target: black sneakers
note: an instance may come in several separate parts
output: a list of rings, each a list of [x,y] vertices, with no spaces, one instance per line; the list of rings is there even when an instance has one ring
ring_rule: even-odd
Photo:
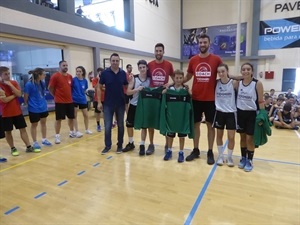
[[[139,155],[142,156],[146,155],[145,154],[145,145],[140,145]]]
[[[152,155],[155,151],[155,146],[153,144],[149,144],[148,148],[146,152],[146,155]]]
[[[214,156],[213,152],[211,150],[207,152],[207,164],[209,165],[213,165],[215,163]]]
[[[125,152],[127,152],[132,150],[136,147],[135,146],[133,142],[131,143],[129,142],[122,151]]]
[[[198,148],[194,148],[190,155],[186,157],[186,161],[191,161],[195,159],[195,158],[199,158],[200,156],[200,150]]]

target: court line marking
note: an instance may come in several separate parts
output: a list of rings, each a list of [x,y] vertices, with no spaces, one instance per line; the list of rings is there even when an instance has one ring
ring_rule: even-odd
[[[1,170],[0,169],[0,173],[1,173],[10,169],[12,169],[20,166],[30,162],[38,159],[49,155],[61,150],[65,148],[67,148],[77,144],[81,142],[82,141],[83,141],[87,140],[92,139],[101,135],[102,134],[97,134],[97,135],[80,140],[70,144],[64,146],[47,153],[43,154],[27,160],[23,162],[21,162],[15,165],[5,168]]]
[[[208,187],[216,170],[217,166],[217,164],[215,163],[212,168],[210,173],[205,182],[194,204],[184,224],[185,225],[190,225],[191,222],[201,202]],[[223,152],[227,146],[228,142],[228,140],[226,140],[226,141],[222,148]]]
[[[37,199],[47,194],[45,193],[47,192],[43,192],[39,194],[34,197],[36,199]]]
[[[8,215],[14,212],[19,209],[21,208],[18,206],[15,207],[9,210],[4,213],[6,215]]]
[[[107,159],[108,160],[112,158],[114,156],[108,156]]]
[[[57,185],[57,186],[61,186],[67,183],[69,181],[65,180],[63,181],[58,184]]]
[[[85,173],[87,171],[82,170],[84,171],[80,171],[79,173],[76,174],[79,176]]]
[[[100,165],[99,161],[98,163],[93,164],[93,167],[96,167]]]

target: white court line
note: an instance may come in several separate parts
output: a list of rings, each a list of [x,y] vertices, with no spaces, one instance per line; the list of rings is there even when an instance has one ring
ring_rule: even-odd
[[[300,132],[299,134],[298,130],[295,130],[296,135],[297,133],[298,138],[300,138]]]

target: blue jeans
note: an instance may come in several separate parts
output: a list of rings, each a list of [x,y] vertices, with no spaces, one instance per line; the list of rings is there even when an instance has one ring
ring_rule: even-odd
[[[118,148],[122,148],[124,135],[124,118],[125,108],[125,104],[118,107],[113,107],[103,104],[104,117],[105,133],[105,147],[110,148],[111,148],[112,144],[111,134],[112,128],[113,118],[115,112],[116,115],[118,130]]]

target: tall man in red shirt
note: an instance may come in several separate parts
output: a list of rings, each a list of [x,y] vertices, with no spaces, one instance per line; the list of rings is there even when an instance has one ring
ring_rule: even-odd
[[[155,46],[155,53],[154,51],[155,56],[155,60],[152,61],[148,63],[148,70],[151,77],[151,80],[150,87],[155,87],[164,86],[168,84],[170,75],[173,80],[174,75],[174,71],[173,66],[169,61],[163,59],[164,51],[164,45],[161,43],[157,43]],[[153,127],[148,129],[150,143],[146,152],[147,155],[150,155],[154,153],[155,149],[153,142],[154,136],[154,131]]]
[[[72,81],[73,79],[71,75],[67,73],[68,69],[68,64],[65,60],[59,62],[59,71],[52,75],[50,79],[49,86],[48,88],[50,92],[54,97],[55,105],[55,115],[56,113],[55,130],[56,133],[55,138],[55,143],[58,144],[61,142],[60,137],[61,121],[65,119],[66,115],[68,118],[68,124],[70,128],[70,131],[73,131],[74,121],[75,116],[74,115],[74,107],[72,97]],[[70,137],[76,137],[76,133],[70,133]]]
[[[190,59],[188,67],[187,74],[185,78],[185,82],[189,81],[194,75],[192,90],[192,94],[194,114],[194,127],[195,131],[194,140],[194,148],[191,154],[186,157],[186,161],[191,161],[199,157],[200,153],[199,149],[200,129],[200,125],[202,118],[203,112],[205,115],[208,133],[208,143],[207,162],[210,166],[215,163],[213,152],[212,152],[215,135],[215,131],[212,125],[215,113],[215,90],[217,74],[217,68],[222,62],[220,57],[209,53],[210,42],[210,38],[207,34],[202,34],[199,38],[199,47],[200,53],[194,56]]]

